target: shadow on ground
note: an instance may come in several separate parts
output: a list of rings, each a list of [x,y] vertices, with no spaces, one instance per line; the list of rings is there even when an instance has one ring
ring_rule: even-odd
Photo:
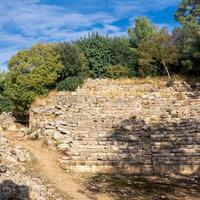
[[[112,195],[116,200],[200,200],[200,185],[196,183],[194,184],[188,181],[175,179],[152,177],[144,178],[146,177],[139,177],[124,175],[106,175],[100,174],[91,178],[87,183],[87,188],[95,193],[103,193]]]
[[[113,133],[109,140],[112,139],[118,145],[122,140],[125,144],[123,150],[121,147],[121,152],[126,155],[123,160],[116,164],[121,164],[121,162],[126,165],[131,165],[135,158],[131,158],[132,155],[129,150],[129,147],[133,147],[139,145],[143,151],[136,159],[140,158],[141,166],[145,167],[146,161],[150,160],[153,167],[153,174],[174,174],[181,174],[182,167],[188,166],[186,168],[191,175],[196,176],[200,174],[200,159],[198,155],[199,149],[194,147],[199,147],[199,138],[200,124],[199,120],[193,119],[182,119],[177,122],[171,123],[164,122],[152,125],[153,126],[148,126],[144,121],[135,119],[129,119],[121,122],[118,126],[114,127]],[[117,200],[200,200],[200,181],[197,183],[190,182],[188,178],[182,179],[154,177],[145,177],[129,175],[112,175],[98,174],[88,178],[85,184],[89,190],[95,193],[103,193],[111,195]],[[163,162],[166,169],[155,172],[155,168],[162,166]],[[138,136],[139,140],[130,142],[130,136]],[[151,151],[151,158],[145,156],[145,160],[142,156],[148,153],[149,148]],[[158,141],[161,145],[158,147],[155,145]],[[191,164],[191,170],[188,169]],[[110,165],[112,165],[112,161],[110,161]],[[155,149],[152,151],[152,146]],[[193,165],[196,166],[193,170]]]
[[[27,186],[23,185],[18,185],[12,181],[10,180],[6,180],[1,183],[0,184],[0,200],[30,200],[29,192],[29,188]]]

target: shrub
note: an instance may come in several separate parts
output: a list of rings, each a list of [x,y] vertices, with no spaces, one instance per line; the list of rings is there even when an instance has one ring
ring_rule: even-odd
[[[121,65],[130,69],[129,72],[129,76],[134,76],[136,75],[136,71],[135,66],[136,68],[137,61],[136,57],[134,55],[133,51],[130,47],[130,44],[128,38],[124,37],[116,37],[111,40],[111,47],[112,57],[111,64],[114,65]]]
[[[60,61],[60,55],[55,50],[56,44],[39,44],[35,46],[30,49],[19,52],[10,59],[9,64],[9,71],[6,76],[5,84],[6,88],[6,93],[9,98],[13,103],[14,107],[14,112],[17,116],[21,117],[25,117],[27,116],[30,105],[36,96],[45,95],[53,88],[55,88],[57,81],[63,68],[62,64]]]
[[[9,98],[4,95],[0,95],[0,113],[4,112],[8,112],[12,111],[12,103]]]
[[[121,65],[115,65],[111,66],[105,68],[104,76],[108,78],[116,79],[124,77],[128,77],[129,73],[129,69],[128,68]]]
[[[60,43],[62,44],[58,44],[56,49],[57,49],[58,54],[60,55],[60,59],[63,67],[60,78],[61,81],[68,77],[73,76],[80,76],[84,77],[87,75],[88,71],[88,69],[86,65],[86,59],[83,53],[80,48],[76,45],[75,45],[68,43]]]
[[[79,77],[75,76],[73,77],[67,77],[67,78],[63,80],[58,83],[57,88],[59,90],[71,91],[75,91],[78,87],[78,86],[82,85],[84,81],[82,77]]]
[[[5,94],[5,73],[1,72],[3,73],[0,72],[0,113],[5,112],[10,112],[12,108],[12,106],[11,102]]]
[[[60,90],[72,91],[76,90],[77,87],[83,84],[84,80],[87,76],[88,72],[88,69],[85,63],[85,57],[84,55],[78,46],[73,44],[67,43],[62,43],[57,46],[57,48],[63,67],[62,72],[57,84],[57,89]]]

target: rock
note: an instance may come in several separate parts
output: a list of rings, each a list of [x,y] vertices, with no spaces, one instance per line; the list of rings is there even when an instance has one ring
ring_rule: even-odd
[[[46,137],[47,136],[51,138],[52,138],[55,131],[54,129],[43,129],[42,131],[42,135],[44,135]]]
[[[5,173],[7,171],[7,167],[4,165],[0,165],[0,173]]]
[[[57,146],[58,150],[63,151],[70,149],[69,148],[69,144],[61,143],[63,144],[60,144]]]
[[[45,127],[45,129],[54,129],[55,127],[49,124],[47,124],[43,127]]]
[[[53,139],[56,140],[60,140],[64,139],[64,135],[59,132],[60,131],[55,131],[53,135]]]
[[[59,120],[55,122],[56,127],[62,125],[66,125],[68,124],[64,121]]]
[[[139,139],[139,137],[138,136],[130,135],[129,137],[129,141],[138,141]]]
[[[26,162],[29,158],[30,160],[30,157],[27,151],[22,149],[21,146],[17,146],[15,149],[16,156],[18,161],[21,162]]]
[[[12,115],[11,113],[2,113],[0,116],[1,131],[2,130],[6,130],[15,131],[16,129],[15,119]]]
[[[41,131],[40,130],[39,128],[38,130],[37,130],[30,134],[29,138],[33,140],[34,140],[38,139]]]
[[[58,125],[57,130],[64,134],[68,134],[69,132],[68,128],[63,126],[59,126]]]
[[[17,158],[19,162],[26,162],[26,156],[21,152],[17,154]]]
[[[13,125],[8,126],[7,130],[12,131],[16,131],[17,129],[16,124],[11,124]]]

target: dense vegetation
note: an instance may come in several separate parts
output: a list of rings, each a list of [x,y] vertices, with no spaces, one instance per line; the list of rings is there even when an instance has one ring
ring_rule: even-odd
[[[183,0],[175,14],[175,19],[179,22],[181,26],[174,29],[171,34],[166,28],[160,29],[153,24],[148,18],[142,17],[136,18],[134,25],[128,29],[128,36],[120,37],[115,37],[103,36],[97,33],[92,33],[76,41],[53,44],[38,44],[27,50],[20,51],[9,60],[9,70],[5,76],[4,72],[0,74],[0,112],[12,110],[17,116],[26,117],[28,114],[28,110],[31,104],[37,96],[46,95],[49,91],[54,89],[72,91],[82,84],[87,77],[98,78],[109,78],[116,79],[124,77],[133,77],[138,76],[142,77],[168,75],[170,80],[172,74],[176,73],[180,73],[188,75],[200,75],[200,4],[199,0]]]

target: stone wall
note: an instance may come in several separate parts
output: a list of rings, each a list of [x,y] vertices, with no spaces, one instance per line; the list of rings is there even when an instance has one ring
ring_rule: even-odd
[[[83,87],[74,92],[70,93],[64,92],[52,93],[46,98],[37,101],[30,110],[30,129],[40,131],[45,140],[48,145],[55,145],[63,154],[60,162],[63,167],[74,171],[93,172],[118,172],[140,174],[163,174],[174,173],[189,174],[200,173],[200,105],[199,86],[196,82],[195,88],[191,88],[185,81],[176,81],[172,87],[166,87],[166,81],[156,80],[123,80],[119,81],[103,80],[88,80]]]

